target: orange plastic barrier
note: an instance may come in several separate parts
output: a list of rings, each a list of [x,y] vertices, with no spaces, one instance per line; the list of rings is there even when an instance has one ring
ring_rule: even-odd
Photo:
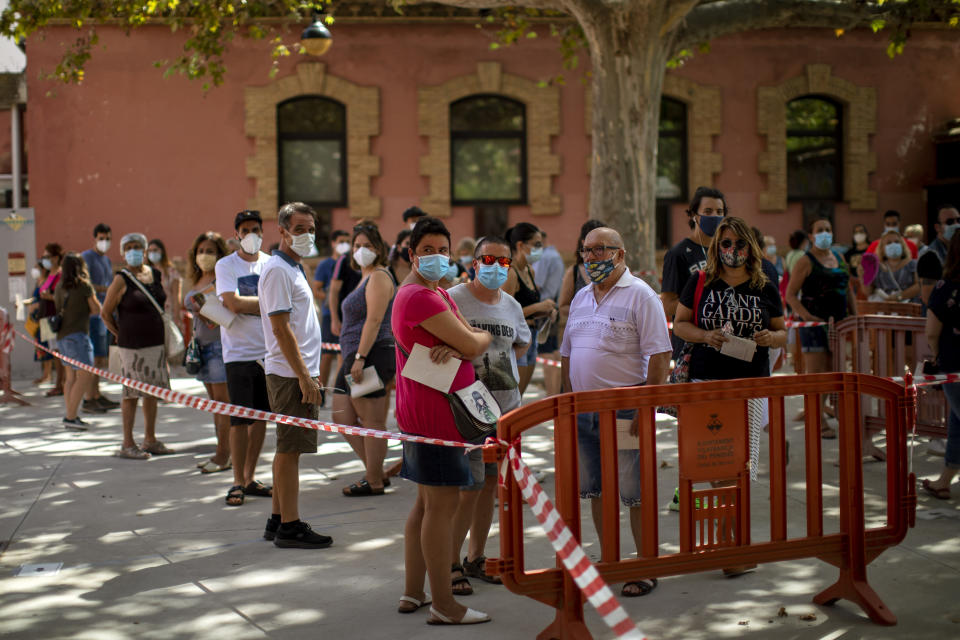
[[[918,317],[922,315],[922,305],[918,303],[902,302],[889,302],[885,301],[875,302],[864,300],[857,300],[857,315],[889,315],[913,317]]]
[[[553,420],[555,452],[555,507],[578,541],[582,540],[578,471],[577,413],[598,412],[602,466],[602,518],[601,559],[595,566],[608,583],[705,571],[743,565],[814,557],[839,567],[839,580],[813,598],[816,604],[832,604],[841,597],[855,602],[877,623],[891,625],[897,620],[867,582],[866,566],[884,550],[899,543],[913,524],[916,502],[915,479],[908,471],[906,452],[907,425],[913,422],[915,388],[872,376],[838,373],[615,389],[555,396],[509,412],[499,421],[498,437],[518,449],[524,431]],[[537,638],[591,638],[584,621],[583,599],[591,594],[582,594],[558,562],[556,567],[527,569],[524,550],[523,498],[509,473],[500,491],[501,557],[488,559],[487,572],[500,574],[508,589],[556,608],[556,619]],[[639,409],[638,445],[641,463],[642,531],[640,557],[620,558],[621,505],[618,490],[616,409]],[[677,405],[680,477],[679,552],[666,554],[660,550],[657,433],[654,410],[657,405]],[[865,526],[860,424],[861,395],[876,397],[886,405],[887,462],[885,527]],[[751,542],[747,400],[756,397],[770,398],[770,541]],[[807,412],[805,426],[806,536],[788,534],[784,398],[802,395]],[[836,394],[839,420],[839,531],[825,532],[820,412],[814,409],[825,394]],[[709,481],[725,481],[726,486],[697,490],[694,484]],[[488,449],[485,459],[503,458],[505,450]]]
[[[933,359],[925,335],[926,319],[921,317],[887,316],[874,315],[849,317],[836,324],[829,333],[834,371],[850,371],[884,377],[903,377],[905,370],[915,371],[917,364],[926,359]],[[916,427],[919,434],[935,437],[945,438],[947,434],[947,418],[949,410],[945,396],[939,387],[929,386],[919,388]],[[866,402],[863,411],[864,420],[868,429],[881,428],[884,423],[884,408],[881,402]],[[900,303],[873,303],[878,304],[904,304]]]

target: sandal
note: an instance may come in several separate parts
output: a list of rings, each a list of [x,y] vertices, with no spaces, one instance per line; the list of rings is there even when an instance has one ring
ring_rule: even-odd
[[[342,490],[344,496],[351,497],[383,495],[385,490],[382,487],[378,489],[373,488],[365,479],[350,485]]]
[[[626,582],[621,590],[621,597],[639,597],[647,595],[655,589],[658,585],[658,580],[654,578],[647,580],[639,580]],[[628,587],[636,587],[639,591],[638,593],[628,592]]]
[[[486,574],[485,569],[485,564],[486,560],[485,556],[479,556],[476,560],[470,561],[465,557],[462,564],[464,574],[469,577],[478,579],[488,583],[500,585],[503,582],[499,576]]]
[[[243,488],[243,493],[246,495],[264,497],[272,497],[272,487],[265,485],[258,481],[254,480]]]
[[[198,467],[203,474],[208,474],[228,470],[232,468],[232,461],[228,458],[225,464],[221,465],[216,463],[212,458],[198,465]]]
[[[153,443],[143,443],[142,449],[147,452],[154,455],[167,455],[175,453],[175,451],[169,448],[159,440],[155,440]]]
[[[833,428],[828,426],[821,427],[821,438],[828,440],[837,439],[837,432]]]
[[[240,485],[235,485],[230,488],[225,499],[226,504],[229,506],[242,506],[244,503],[244,488]]]
[[[129,459],[145,460],[150,458],[150,454],[134,444],[127,447],[121,447],[116,454],[117,457]]]
[[[475,624],[488,622],[492,619],[485,613],[469,608],[460,620],[455,620],[439,612],[438,610],[431,606],[430,611],[431,616],[427,619],[427,624],[434,625],[460,625]]]
[[[60,387],[55,387],[55,388],[48,390],[45,394],[46,397],[50,397],[63,396],[63,389]]]
[[[939,489],[933,486],[933,484],[930,480],[924,479],[921,485],[925,492],[935,498],[942,500],[949,500],[951,496],[949,488],[943,488]]]
[[[411,596],[405,595],[401,596],[399,600],[398,613],[407,614],[414,612],[425,606],[432,604],[429,594],[425,594],[424,600],[419,600]]]
[[[451,573],[455,573],[459,572],[460,575],[456,575],[452,576],[452,587],[453,595],[458,596],[465,596],[473,594],[473,589],[468,579],[464,573],[463,565],[458,564],[452,564]]]

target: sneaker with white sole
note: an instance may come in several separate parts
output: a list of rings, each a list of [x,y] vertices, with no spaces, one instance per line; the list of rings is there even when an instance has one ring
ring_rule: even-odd
[[[83,420],[78,416],[77,418],[71,419],[64,417],[62,421],[63,426],[68,430],[75,431],[86,431],[91,425]]]

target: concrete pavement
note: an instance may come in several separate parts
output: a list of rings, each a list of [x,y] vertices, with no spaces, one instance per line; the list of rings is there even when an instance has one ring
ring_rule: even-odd
[[[215,441],[211,416],[173,405],[160,405],[158,435],[179,453],[142,462],[112,457],[120,442],[119,411],[85,418],[99,425],[85,433],[66,432],[60,424],[64,404],[23,381],[14,386],[32,401],[32,407],[0,406],[0,634],[4,638],[160,639],[335,638],[532,638],[552,620],[552,609],[503,588],[474,581],[475,594],[460,601],[492,615],[493,623],[456,629],[426,626],[426,610],[407,616],[394,612],[403,586],[402,530],[416,487],[399,478],[382,498],[344,498],[339,489],[361,477],[361,466],[339,435],[320,433],[320,453],[302,458],[301,513],[318,531],[334,536],[334,546],[324,551],[280,550],[260,538],[270,509],[269,498],[248,498],[244,507],[226,507],[223,498],[233,479],[230,472],[201,475],[194,465],[212,453]],[[651,596],[620,600],[648,638],[960,638],[960,508],[960,487],[954,501],[941,502],[920,493],[917,524],[902,545],[883,554],[867,568],[871,584],[901,621],[897,627],[876,627],[850,602],[827,608],[811,604],[812,596],[836,580],[836,569],[817,560],[772,563],[738,579],[725,579],[716,571],[664,579]],[[659,469],[662,550],[677,549],[677,515],[666,510],[676,479],[676,443],[671,419],[660,422],[660,456],[671,466]],[[548,473],[545,487],[552,493],[552,441],[549,428],[539,427],[524,442],[525,460]],[[767,497],[769,477],[764,466],[752,492],[753,538],[769,539]],[[802,464],[796,459],[789,468],[790,532],[804,531]],[[528,522],[527,567],[553,566],[549,543],[525,507]],[[836,513],[835,442],[825,444],[824,482],[827,513]],[[925,455],[925,443],[917,442],[913,457],[917,475],[930,477],[939,471],[942,459]],[[882,496],[882,463],[864,465],[869,498]],[[258,477],[268,484],[274,439],[270,425]],[[63,564],[58,573],[16,576],[24,564]],[[613,637],[596,614],[588,611],[588,623],[595,637]],[[202,395],[202,386],[191,379],[176,379],[174,388]],[[788,424],[793,452],[802,451],[800,423]],[[591,523],[583,521],[588,553],[598,554]],[[497,556],[499,541],[495,523],[486,555]],[[871,498],[867,517],[883,518]],[[106,393],[118,399],[119,386],[105,384]],[[399,443],[393,442],[387,458],[399,457]],[[138,414],[136,432],[142,435],[142,419]],[[537,386],[525,400],[537,398]]]

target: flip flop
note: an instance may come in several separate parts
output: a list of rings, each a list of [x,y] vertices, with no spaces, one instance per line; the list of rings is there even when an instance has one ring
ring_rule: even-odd
[[[422,601],[410,596],[405,595],[401,596],[399,600],[398,613],[406,614],[413,613],[423,607],[432,604],[432,601],[428,593]]]
[[[658,580],[654,578],[647,580],[639,580],[626,582],[621,590],[621,597],[639,597],[647,595],[655,589],[658,585]],[[626,589],[630,586],[635,586],[639,589],[639,593],[628,593]]]
[[[949,489],[938,489],[933,486],[932,482],[924,478],[921,485],[925,492],[935,498],[942,500],[949,500],[951,496]]]
[[[272,497],[272,487],[265,485],[258,481],[253,481],[244,487],[243,488],[243,493],[249,496]]]

